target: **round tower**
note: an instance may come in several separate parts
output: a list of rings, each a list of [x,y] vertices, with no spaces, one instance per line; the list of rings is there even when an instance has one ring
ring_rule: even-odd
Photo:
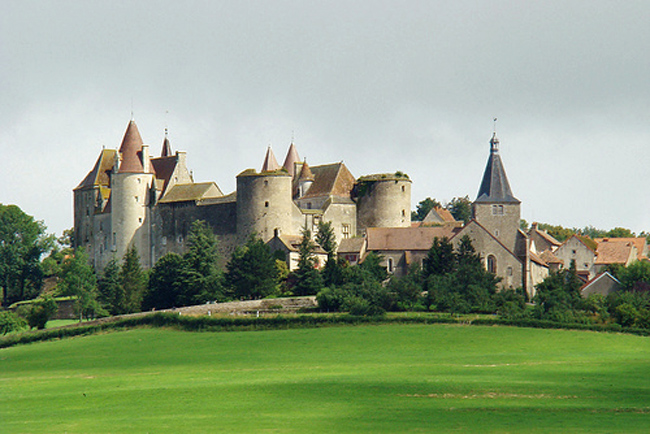
[[[143,143],[135,122],[131,121],[128,127],[119,151],[119,160],[111,176],[111,230],[110,243],[116,258],[120,260],[132,244],[137,249],[142,265],[146,267],[152,266],[150,259],[149,205],[150,201],[149,195],[153,181],[153,175],[150,170],[148,146]]]
[[[237,233],[241,240],[246,239],[251,233],[257,233],[265,243],[273,237],[276,229],[281,233],[291,233],[292,227],[292,212],[294,205],[292,199],[292,177],[286,171],[280,170],[258,173],[253,169],[249,169],[240,173],[237,177]]]
[[[357,228],[360,233],[370,227],[410,227],[411,223],[410,215],[411,209],[411,181],[405,173],[397,172],[393,174],[378,174],[361,177],[356,182],[353,193],[357,203]]]

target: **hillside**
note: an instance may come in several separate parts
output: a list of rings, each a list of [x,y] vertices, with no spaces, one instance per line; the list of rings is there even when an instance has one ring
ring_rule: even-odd
[[[159,329],[139,329],[19,346],[0,350],[0,385],[0,429],[3,433],[234,432],[645,432],[650,423],[650,367],[650,340],[643,337],[602,333],[494,327],[471,327],[439,325],[372,325],[367,326],[229,333],[193,333]]]

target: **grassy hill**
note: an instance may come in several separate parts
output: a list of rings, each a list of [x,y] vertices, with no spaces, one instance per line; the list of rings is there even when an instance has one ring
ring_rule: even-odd
[[[194,333],[160,329],[139,329],[19,346],[0,350],[0,433],[66,433],[311,432],[534,432],[646,432],[650,423],[650,339],[637,336],[575,331],[444,325],[369,325],[361,326],[250,332]]]

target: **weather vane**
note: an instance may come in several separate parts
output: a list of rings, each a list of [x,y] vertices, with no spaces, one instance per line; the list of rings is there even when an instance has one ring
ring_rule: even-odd
[[[493,128],[493,132],[496,133],[496,127],[497,117],[494,117],[493,120],[494,124]]]

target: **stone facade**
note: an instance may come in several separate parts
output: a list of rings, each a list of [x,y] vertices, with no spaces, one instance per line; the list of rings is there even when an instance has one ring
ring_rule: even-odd
[[[305,226],[314,232],[320,221],[330,221],[338,241],[361,235],[367,226],[410,226],[411,181],[402,173],[373,175],[356,180],[342,162],[312,167],[299,159],[295,146],[291,144],[284,165],[280,167],[269,147],[260,172],[248,168],[237,175],[237,190],[224,195],[215,183],[195,183],[186,164],[185,152],[172,153],[169,141],[165,138],[160,156],[151,157],[148,145],[144,144],[134,121],[130,121],[119,150],[102,150],[96,164],[74,191],[75,247],[84,247],[97,270],[102,270],[112,258],[120,260],[129,247],[136,246],[144,268],[151,268],[158,259],[168,252],[184,253],[190,226],[194,220],[205,220],[216,236],[223,261],[252,234],[257,234],[267,243],[277,234],[297,237]],[[372,187],[367,190],[370,179]]]

